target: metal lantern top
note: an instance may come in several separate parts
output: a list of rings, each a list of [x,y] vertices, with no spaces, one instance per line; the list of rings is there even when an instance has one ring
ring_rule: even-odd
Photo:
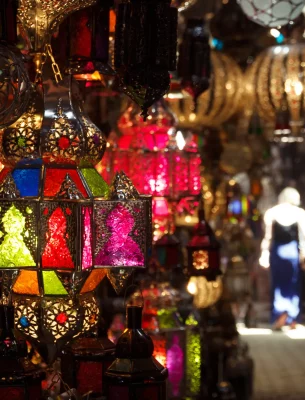
[[[241,7],[243,11],[249,19],[256,23],[266,27],[277,27],[281,26],[286,25],[291,22],[295,19],[301,14],[304,7],[304,1],[302,0],[238,0],[238,3]]]
[[[43,52],[46,44],[49,44],[51,38],[51,34],[55,31],[63,20],[72,13],[82,8],[88,7],[94,4],[97,0],[72,0],[68,1],[56,0],[20,0],[19,3],[18,16],[28,40],[32,51],[37,52]]]
[[[275,46],[267,49],[260,54],[246,72],[245,81],[246,94],[249,106],[255,107],[260,117],[265,120],[271,122],[276,122],[275,129],[275,136],[277,128],[281,136],[285,128],[288,133],[292,133],[292,138],[296,139],[303,134],[304,126],[304,86],[305,82],[304,67],[303,63],[300,61],[305,54],[305,43],[298,43],[296,44],[286,44],[279,46]]]

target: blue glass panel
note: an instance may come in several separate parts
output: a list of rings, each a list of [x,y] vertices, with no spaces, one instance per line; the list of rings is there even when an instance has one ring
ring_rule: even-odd
[[[15,169],[12,173],[14,180],[19,191],[21,196],[24,197],[32,196],[36,197],[39,195],[40,169]]]

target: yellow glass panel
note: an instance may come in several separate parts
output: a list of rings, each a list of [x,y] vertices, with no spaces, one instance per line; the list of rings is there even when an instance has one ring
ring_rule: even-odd
[[[19,275],[13,287],[13,291],[18,294],[39,295],[39,289],[37,273],[36,271],[32,271],[22,270]]]
[[[84,293],[92,291],[96,288],[105,276],[107,271],[105,270],[107,269],[95,269],[97,270],[93,270],[87,279],[81,291],[81,293]]]

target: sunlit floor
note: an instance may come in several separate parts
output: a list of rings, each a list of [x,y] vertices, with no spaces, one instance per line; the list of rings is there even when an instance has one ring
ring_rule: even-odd
[[[274,332],[267,327],[252,329],[247,329],[239,324],[238,329],[244,341],[248,342],[250,349],[250,353],[255,362],[255,393],[254,400],[305,400],[305,327],[299,324],[295,330],[284,329],[282,332]]]

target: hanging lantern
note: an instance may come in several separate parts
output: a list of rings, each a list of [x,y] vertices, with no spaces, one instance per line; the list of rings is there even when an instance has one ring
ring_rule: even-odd
[[[243,11],[249,19],[258,24],[268,27],[277,27],[281,26],[286,25],[294,20],[301,14],[304,7],[304,0],[270,0],[259,2],[252,0],[238,0],[238,3],[241,7]]]
[[[305,120],[304,119],[304,101],[303,96],[304,86],[303,67],[300,61],[305,53],[305,46],[302,42],[297,44],[287,44],[269,48],[260,54],[247,72],[246,77],[246,89],[248,98],[253,106],[255,106],[260,117],[266,121],[275,122],[275,127],[273,137],[274,140],[280,140],[286,142],[303,140]]]
[[[25,111],[27,107],[31,93],[31,84],[24,64],[21,55],[5,46],[1,44],[0,47],[0,68],[1,72],[0,81],[0,95],[1,99],[0,110],[0,129],[10,125],[18,119]]]
[[[64,349],[61,358],[61,368],[63,381],[71,387],[76,388],[81,395],[92,392],[96,395],[102,395],[104,390],[104,376],[107,369],[114,360],[114,354],[115,346],[107,337],[101,338],[85,338],[87,337],[78,339]]]
[[[33,364],[29,358],[27,352],[27,346],[25,341],[17,340],[14,335],[14,311],[13,307],[0,305],[0,326],[1,330],[0,343],[0,355],[1,359],[0,376],[0,395],[1,399],[7,399],[22,400],[26,398],[30,399],[41,398],[41,383],[45,376],[45,372],[38,366]]]
[[[98,0],[94,6],[83,9],[73,13],[70,17],[68,23],[68,27],[69,31],[68,36],[68,63],[67,72],[76,76],[77,79],[84,79],[90,74],[100,75],[98,74],[112,75],[115,73],[108,64],[109,52],[109,34],[110,12],[110,4]],[[67,25],[62,25],[62,29],[67,29]],[[61,33],[59,36],[62,37]]]
[[[203,19],[188,19],[182,42],[179,51],[178,74],[181,79],[181,88],[186,92],[193,97],[196,108],[198,97],[209,88],[210,77],[211,73],[211,68],[209,38],[209,33]]]
[[[187,246],[188,256],[188,272],[190,276],[203,276],[210,280],[215,280],[217,276],[221,274],[220,267],[220,245],[215,236],[210,226],[205,220],[203,205],[202,202],[198,212],[199,222],[195,228],[194,233]]]
[[[135,108],[130,105],[119,121],[118,125],[124,135],[118,141],[117,149],[113,149],[113,171],[123,168],[127,172],[136,188],[142,193],[158,197],[165,197],[176,200],[187,195],[197,195],[200,191],[200,167],[201,161],[198,146],[193,137],[185,139],[180,130],[175,136],[175,117],[162,100],[154,104],[146,122],[137,114]]]
[[[218,126],[233,116],[237,111],[239,107],[242,90],[242,73],[240,68],[232,58],[222,53],[215,51],[211,51],[211,61],[213,74],[210,83],[210,89],[199,96],[196,111],[191,97],[186,97],[178,99],[169,93],[168,98],[172,110],[177,117],[179,127],[191,128],[195,130],[200,126]]]
[[[170,80],[169,71],[176,69],[177,16],[177,9],[170,6],[170,2],[161,2],[151,3],[146,0],[139,2],[131,0],[127,3],[120,3],[117,10],[115,48],[115,66],[118,72],[119,80],[124,92],[141,107],[144,119],[146,119],[148,109],[153,103],[161,98],[168,91]]]
[[[168,233],[164,235],[159,239],[155,242],[154,247],[159,262],[162,267],[170,270],[181,265],[182,260],[181,245],[179,239],[173,234]]]

